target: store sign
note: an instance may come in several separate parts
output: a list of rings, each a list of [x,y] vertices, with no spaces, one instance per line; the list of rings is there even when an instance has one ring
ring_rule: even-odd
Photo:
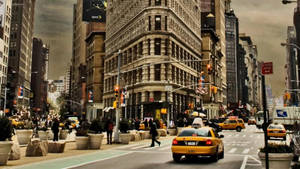
[[[83,0],[83,9],[82,20],[88,22],[106,22],[106,16],[107,0]]]
[[[261,69],[262,75],[274,74],[273,73],[273,63],[271,62],[265,62],[267,63],[263,63],[262,66],[262,71]]]

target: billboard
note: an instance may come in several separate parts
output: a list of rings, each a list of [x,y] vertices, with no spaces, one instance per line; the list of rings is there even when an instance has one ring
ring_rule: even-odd
[[[4,18],[5,14],[5,1],[7,0],[0,0],[0,27],[3,27],[4,25],[4,20],[5,16]]]
[[[107,0],[83,0],[83,9],[82,20],[88,22],[106,22],[106,16]]]

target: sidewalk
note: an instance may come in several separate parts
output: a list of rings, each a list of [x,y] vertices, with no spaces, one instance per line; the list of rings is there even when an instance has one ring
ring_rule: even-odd
[[[64,153],[48,153],[47,156],[37,157],[25,157],[26,149],[26,147],[21,147],[21,159],[19,160],[12,161],[8,161],[6,166],[0,166],[0,169],[8,168],[12,168],[28,164],[32,164],[39,163],[52,160],[58,160],[64,158],[72,157],[76,157],[82,155],[87,155],[100,152],[106,150],[115,149],[122,146],[127,146],[122,144],[117,144],[107,145],[106,136],[103,140],[102,145],[100,150],[77,150],[76,147],[76,142],[70,142],[66,143],[66,145]],[[135,141],[131,141],[128,145],[135,144],[141,144],[146,143],[150,142],[149,143],[150,146],[151,139],[145,139],[147,140]],[[160,140],[166,140],[172,138],[172,136],[169,136],[165,137],[160,137]]]

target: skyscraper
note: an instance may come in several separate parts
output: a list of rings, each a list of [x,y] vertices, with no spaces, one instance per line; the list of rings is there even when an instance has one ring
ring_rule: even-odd
[[[44,44],[42,40],[37,38],[33,38],[32,62],[32,66],[31,85],[31,92],[32,90],[31,99],[31,107],[34,112],[39,113],[45,113],[46,109],[47,101],[47,88],[48,84],[47,79],[47,64],[49,57],[49,48],[48,46]]]
[[[31,77],[32,55],[32,48],[33,32],[34,18],[35,0],[12,0],[12,13],[10,38],[9,58],[8,77],[8,81],[10,84],[10,98],[9,102],[22,106],[23,109],[29,109],[29,102]],[[23,87],[23,97],[18,97],[18,90]]]
[[[297,45],[300,46],[300,0],[297,1],[297,6],[294,11],[294,24],[296,32],[296,37]],[[297,61],[298,61],[297,63],[299,67],[300,64],[300,51],[298,48],[297,55]],[[299,68],[297,73],[298,75],[298,79],[300,79],[300,69]],[[298,86],[300,86],[300,82],[298,82]]]

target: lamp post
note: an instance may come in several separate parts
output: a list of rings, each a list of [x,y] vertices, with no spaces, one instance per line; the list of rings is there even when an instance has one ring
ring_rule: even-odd
[[[282,3],[285,4],[293,3],[297,3],[297,1],[293,0],[282,0]]]

